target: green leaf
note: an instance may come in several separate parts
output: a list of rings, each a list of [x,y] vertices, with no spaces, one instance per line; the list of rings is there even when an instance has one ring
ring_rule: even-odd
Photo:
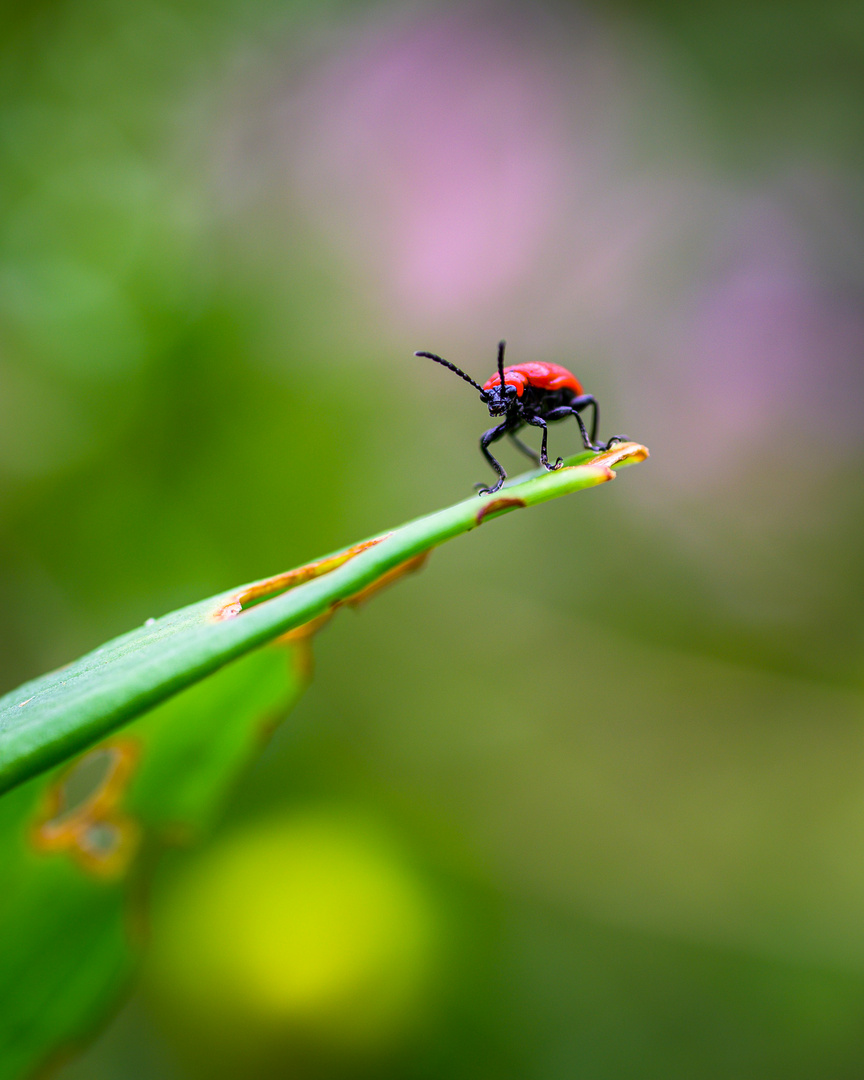
[[[3,869],[0,914],[0,1080],[16,1080],[49,1060],[61,1060],[89,1034],[126,986],[135,970],[143,938],[145,881],[161,846],[192,840],[207,827],[241,768],[254,756],[276,718],[281,719],[300,694],[306,681],[305,642],[260,648],[158,706],[74,761],[26,782],[0,799],[0,863]]]
[[[532,505],[614,478],[613,466],[644,460],[648,451],[635,443],[623,443],[600,455],[585,454],[569,459],[559,471],[529,473],[492,496],[471,498],[301,568],[219,595],[177,611],[111,641],[63,669],[29,682],[0,699],[0,793],[76,754],[141,713],[231,661],[286,632],[318,619],[441,543],[515,508]]]

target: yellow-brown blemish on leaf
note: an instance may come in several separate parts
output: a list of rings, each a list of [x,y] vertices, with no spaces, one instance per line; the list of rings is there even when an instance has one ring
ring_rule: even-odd
[[[244,606],[256,601],[270,598],[313,579],[321,576],[337,568],[355,556],[381,542],[393,533],[389,533],[357,544],[338,553],[272,577],[253,583],[231,596],[215,613],[214,618],[218,620],[230,618],[240,614]]]
[[[340,603],[355,607],[359,607],[380,591],[390,586],[404,576],[418,571],[423,568],[431,553],[431,548],[399,564],[383,574],[373,582]]]
[[[476,515],[476,522],[479,526],[487,516],[510,508],[521,508],[527,506],[526,502],[522,499],[509,497],[500,497],[483,504]]]
[[[605,466],[611,468],[623,464],[634,464],[644,461],[650,456],[647,447],[634,442],[625,442],[623,443],[615,444],[606,451],[598,455],[585,464],[592,466]]]
[[[300,662],[300,670],[304,677],[311,677],[312,668],[311,639],[332,617],[336,610],[343,606],[359,607],[377,593],[393,584],[402,577],[421,569],[431,554],[431,550],[426,550],[385,572],[376,580],[351,596],[333,602],[328,610],[310,621],[283,634],[277,641],[302,646],[299,652]]]
[[[139,848],[141,829],[137,822],[120,809],[120,803],[127,789],[139,756],[139,747],[136,741],[126,738],[104,743],[83,755],[51,784],[29,835],[36,850],[47,853],[65,853],[87,872],[101,878],[112,879],[122,876]]]
[[[337,601],[326,611],[309,621],[283,634],[277,641],[292,644],[305,640],[311,637],[329,621],[339,605]]]
[[[302,683],[309,683],[313,679],[315,663],[312,642],[314,631],[310,631],[310,633],[292,642],[292,653],[295,672]]]

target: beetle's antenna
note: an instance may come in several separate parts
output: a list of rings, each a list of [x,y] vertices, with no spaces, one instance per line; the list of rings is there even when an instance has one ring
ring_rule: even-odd
[[[413,354],[418,357],[428,358],[444,366],[456,374],[476,388],[482,394],[484,393],[483,388],[469,376],[456,366],[437,355],[429,352],[422,351],[418,351]]]
[[[503,389],[505,385],[504,368],[504,353],[507,341],[501,340],[498,346],[498,359],[497,363],[501,389]]]

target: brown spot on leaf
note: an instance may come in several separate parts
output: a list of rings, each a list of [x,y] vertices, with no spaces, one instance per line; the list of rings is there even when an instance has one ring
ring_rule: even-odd
[[[623,443],[615,444],[608,450],[598,455],[586,464],[593,466],[606,466],[611,468],[626,463],[637,463],[645,460],[650,456],[647,447],[634,442],[625,442]]]
[[[524,500],[518,498],[506,497],[501,497],[493,500],[486,503],[481,507],[476,516],[476,522],[479,526],[487,516],[511,508],[521,508],[527,505]]]
[[[271,598],[281,593],[334,570],[355,556],[381,542],[393,533],[389,533],[357,544],[343,551],[297,568],[254,583],[237,592],[224,602],[214,615],[217,620],[230,618],[240,614],[244,607],[255,601]]]
[[[119,804],[127,789],[139,756],[139,747],[136,741],[126,738],[104,743],[86,753],[60,775],[48,788],[41,809],[31,830],[31,840],[37,850],[47,853],[65,853],[83,869],[97,877],[111,879],[119,877],[127,869],[139,846],[141,829],[137,822],[121,810]]]
[[[330,620],[338,604],[334,604],[326,611],[309,621],[287,632],[279,637],[277,641],[292,644],[303,641],[311,637]]]
[[[312,668],[311,639],[332,617],[336,610],[343,606],[357,607],[365,603],[381,590],[390,586],[404,576],[417,571],[423,567],[432,551],[426,550],[387,571],[369,585],[350,596],[332,603],[328,611],[282,635],[277,641],[301,646],[298,659],[301,666],[300,670],[304,677],[310,677]]]
[[[353,595],[340,602],[353,607],[358,607],[365,603],[380,591],[390,586],[404,576],[418,571],[423,568],[431,553],[431,548],[399,564],[383,574],[373,582]]]

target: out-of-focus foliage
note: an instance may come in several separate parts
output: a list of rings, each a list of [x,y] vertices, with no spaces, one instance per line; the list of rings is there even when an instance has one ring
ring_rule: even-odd
[[[303,667],[295,653],[303,647],[282,645],[256,651],[168,701],[75,760],[23,784],[0,798],[0,842],[5,882],[0,902],[3,963],[0,967],[0,1077],[11,1080],[29,1073],[51,1055],[61,1059],[89,1036],[132,977],[145,933],[146,878],[162,845],[188,843],[211,824],[229,786],[303,688]]]
[[[629,431],[653,450],[639,483],[507,519],[363,613],[362,629],[339,621],[317,640],[318,679],[235,800],[223,851],[335,806],[381,824],[437,926],[452,928],[444,975],[429,975],[422,1026],[396,1031],[371,1057],[335,1061],[285,1030],[275,1064],[251,1063],[245,1075],[505,1076],[845,1078],[864,1066],[862,711],[862,290],[864,17],[844,0],[771,4],[628,0],[612,4],[303,4],[268,0],[6,5],[0,18],[0,566],[4,599],[0,672],[6,690],[153,616],[450,502],[487,474],[475,447],[485,412],[463,383],[410,355],[431,348],[485,379],[502,335],[513,359],[550,359],[570,365],[602,403],[603,433]],[[213,1049],[192,1038],[204,989],[168,999],[156,941],[148,989],[65,1076],[95,1079],[212,1076]],[[185,885],[165,867],[156,926],[178,926]],[[549,449],[564,454],[575,435],[554,427]],[[212,935],[209,971],[219,964],[225,935]]]
[[[356,1059],[373,1062],[423,1029],[430,997],[440,996],[439,980],[453,944],[428,882],[381,827],[361,819],[353,808],[313,811],[286,821],[264,822],[211,851],[176,886],[170,902],[161,908],[151,960],[155,983],[169,1018],[175,1006],[185,1019],[176,1034],[181,1043],[207,1047],[203,1055],[213,1073],[232,1075],[252,1066],[278,1069],[280,1058],[312,1054],[343,1068]],[[224,948],[212,950],[213,937],[224,940]]]

